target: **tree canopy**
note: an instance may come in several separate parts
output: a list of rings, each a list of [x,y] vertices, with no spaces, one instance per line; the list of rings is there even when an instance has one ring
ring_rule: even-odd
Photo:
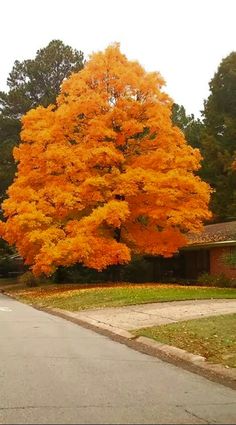
[[[8,93],[0,92],[0,102],[1,110],[5,116],[18,119],[29,110],[40,105],[47,106],[53,102],[54,104],[59,93],[61,84],[72,72],[76,72],[83,68],[84,60],[83,53],[72,48],[59,40],[53,40],[44,48],[38,50],[34,59],[25,60],[21,62],[16,60],[8,78],[7,83],[9,89]]]
[[[201,151],[204,159],[201,172],[202,178],[211,184],[214,190],[212,197],[211,207],[215,218],[218,221],[235,218],[236,204],[236,172],[232,165],[236,148],[236,52],[232,52],[230,55],[223,59],[218,69],[210,83],[210,93],[209,97],[205,103],[203,115],[204,119],[204,130],[201,137]]]
[[[174,124],[180,128],[183,132],[187,141],[192,147],[200,149],[201,145],[201,134],[204,126],[203,125],[202,121],[200,119],[196,119],[193,114],[189,115],[187,115],[186,111],[183,105],[179,105],[175,103],[174,103],[172,107],[172,120]]]
[[[75,73],[63,83],[62,88],[55,105],[33,109],[22,118],[23,126],[20,146],[14,149],[14,155],[19,164],[17,177],[9,190],[9,198],[2,204],[8,222],[1,224],[0,232],[10,244],[15,244],[19,252],[32,267],[35,274],[51,274],[57,267],[80,263],[100,271],[112,264],[122,264],[130,261],[132,253],[144,253],[169,257],[186,243],[186,232],[201,230],[202,221],[210,217],[208,207],[210,187],[196,176],[201,157],[199,151],[188,145],[181,130],[172,124],[172,101],[162,90],[163,81],[159,73],[148,73],[136,62],[129,61],[120,51],[118,45],[111,45],[103,52],[93,54],[81,72]]]

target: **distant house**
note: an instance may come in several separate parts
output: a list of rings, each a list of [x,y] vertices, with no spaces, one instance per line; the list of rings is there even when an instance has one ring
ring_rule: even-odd
[[[227,277],[236,279],[236,266],[227,265],[225,261],[225,256],[229,256],[236,253],[236,221],[207,225],[202,233],[188,236],[188,245],[181,249],[179,254],[167,259],[159,257],[147,259],[153,263],[153,277],[154,281],[163,280],[163,279],[168,280],[172,278],[195,280],[203,273],[208,273],[214,275],[224,274]]]
[[[0,253],[0,277],[15,277],[21,274],[25,271],[25,268],[22,257],[18,254],[17,253],[13,254],[11,254],[4,252],[4,254]]]

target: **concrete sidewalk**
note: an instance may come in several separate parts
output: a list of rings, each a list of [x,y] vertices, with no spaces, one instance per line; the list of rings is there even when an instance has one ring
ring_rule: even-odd
[[[85,321],[91,324],[104,327],[108,329],[111,328],[129,331],[130,330],[158,325],[166,324],[186,320],[224,314],[236,313],[236,300],[229,299],[225,300],[212,300],[197,300],[156,303],[110,308],[97,309],[70,313],[79,320]]]

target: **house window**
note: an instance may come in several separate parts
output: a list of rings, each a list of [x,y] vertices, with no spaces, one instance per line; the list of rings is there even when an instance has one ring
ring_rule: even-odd
[[[229,247],[228,253],[227,256],[227,263],[230,267],[231,269],[235,269],[236,267],[236,247]]]

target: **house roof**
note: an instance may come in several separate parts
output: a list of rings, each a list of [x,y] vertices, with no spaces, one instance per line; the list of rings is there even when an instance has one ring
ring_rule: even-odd
[[[188,246],[216,245],[231,244],[236,243],[236,221],[232,221],[230,222],[220,223],[208,225],[204,226],[203,232],[196,234],[188,234],[188,240],[189,241]]]

